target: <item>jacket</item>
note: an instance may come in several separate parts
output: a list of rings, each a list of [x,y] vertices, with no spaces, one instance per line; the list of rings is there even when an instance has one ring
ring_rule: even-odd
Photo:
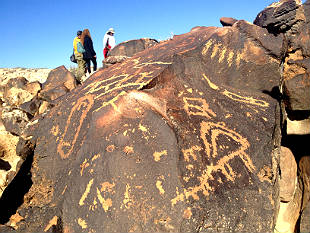
[[[79,53],[77,47],[78,47],[78,43],[81,43],[79,38],[77,37],[75,37],[73,41],[74,54],[82,54],[80,53]]]
[[[89,59],[93,58],[96,54],[96,52],[94,51],[92,39],[88,36],[85,36],[84,41],[84,48],[85,50],[84,55],[84,59]]]
[[[107,47],[107,42],[108,44],[108,46],[110,46],[112,50],[115,46],[115,37],[110,35],[106,33],[103,39],[103,48]]]

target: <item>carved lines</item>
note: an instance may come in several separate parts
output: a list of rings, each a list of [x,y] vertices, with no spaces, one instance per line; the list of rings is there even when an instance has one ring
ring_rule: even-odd
[[[72,108],[67,121],[63,135],[60,140],[57,146],[57,151],[63,159],[68,158],[73,149],[80,132],[83,122],[88,112],[91,108],[93,106],[94,100],[92,95],[87,95],[77,100],[77,103]],[[72,139],[68,138],[72,133],[72,132],[67,133],[69,128],[78,122],[78,125]],[[67,152],[64,151],[67,150]]]
[[[239,95],[235,93],[233,93],[227,90],[225,90],[221,93],[231,99],[239,102],[243,102],[247,104],[256,105],[262,107],[269,107],[269,103],[262,100],[255,99],[252,97],[247,97]]]
[[[216,115],[209,107],[205,99],[199,98],[183,97],[184,104],[184,108],[188,115],[202,116],[208,118],[215,117]]]
[[[226,60],[229,67],[232,66],[234,60],[237,67],[239,67],[241,59],[241,52],[239,51],[235,52],[235,51],[230,49],[226,46],[225,46],[221,43],[218,41],[213,40],[215,39],[210,39],[205,45],[203,49],[202,50],[202,55],[206,56],[208,52],[209,54],[210,52],[210,58],[213,59],[217,56],[218,56],[218,62],[221,63]]]
[[[174,205],[179,201],[183,201],[185,196],[187,200],[190,196],[195,200],[199,200],[198,192],[202,192],[202,194],[206,196],[215,189],[210,185],[210,181],[215,179],[214,175],[219,172],[226,177],[228,181],[234,182],[237,177],[236,172],[232,169],[231,161],[238,158],[240,159],[249,172],[253,172],[256,169],[250,157],[246,152],[250,146],[249,141],[237,132],[227,127],[224,122],[219,122],[205,121],[205,118],[209,120],[217,116],[210,108],[205,99],[201,98],[183,97],[184,109],[189,116],[204,117],[200,124],[200,137],[203,143],[203,147],[195,145],[188,149],[183,149],[182,151],[185,162],[198,161],[197,156],[204,151],[207,158],[210,164],[203,169],[200,176],[196,177],[191,171],[194,165],[187,165],[185,169],[189,170],[191,175],[184,180],[188,182],[191,178],[198,179],[199,184],[192,187],[187,188],[183,190],[185,192],[180,194],[177,189],[177,196],[171,200],[171,204]],[[260,101],[253,98],[240,96],[226,90],[222,91],[218,86],[210,81],[204,73],[203,77],[211,88],[220,92],[230,98],[236,101],[244,102],[248,104],[263,106],[264,107],[268,106],[264,101]],[[221,179],[218,183],[223,183]]]
[[[251,173],[256,169],[252,162],[249,156],[245,152],[249,147],[249,143],[246,138],[242,137],[241,135],[234,131],[224,126],[226,125],[219,123],[207,122],[203,121],[201,124],[201,137],[203,141],[206,148],[206,153],[209,158],[216,158],[218,155],[218,147],[217,140],[221,134],[227,137],[229,141],[232,141],[241,146],[235,150],[228,152],[225,156],[218,161],[216,170],[221,170],[228,180],[233,180],[234,176],[231,168],[228,162],[232,159],[236,157],[240,157],[244,164],[248,169]],[[211,139],[208,142],[206,135],[209,135]],[[226,167],[228,170],[227,172]]]
[[[206,80],[208,84],[212,89],[220,91],[221,93],[222,94],[231,99],[235,101],[236,101],[248,104],[249,105],[254,105],[266,108],[269,107],[269,103],[265,101],[253,98],[253,97],[242,96],[238,94],[232,92],[225,89],[223,90],[215,84],[211,82],[209,78],[204,74],[203,75],[204,80]]]

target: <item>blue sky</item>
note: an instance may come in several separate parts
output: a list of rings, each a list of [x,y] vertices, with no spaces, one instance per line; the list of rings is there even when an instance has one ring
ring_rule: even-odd
[[[198,0],[187,1],[183,0],[155,0],[132,0],[128,1],[114,0],[93,0],[89,1],[85,0],[0,0],[0,12],[1,16],[0,27],[3,34],[0,38],[0,68],[24,67],[29,68],[55,68],[63,64],[68,68],[76,65],[70,62],[69,58],[72,53],[72,44],[77,31],[88,28],[92,36],[97,58],[98,66],[102,67],[102,39],[106,31],[112,26],[115,30],[116,44],[129,40],[143,38],[151,38],[162,40],[169,38],[172,34],[176,35],[188,32],[195,26],[221,26],[219,19],[223,17],[232,17],[238,19],[242,19],[252,22],[260,11],[275,1],[269,0],[224,0],[220,1]]]

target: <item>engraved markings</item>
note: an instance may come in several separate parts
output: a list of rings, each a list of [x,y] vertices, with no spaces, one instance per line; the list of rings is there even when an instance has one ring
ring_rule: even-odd
[[[218,57],[218,62],[221,63],[226,60],[229,67],[232,66],[232,65],[234,61],[237,67],[241,66],[240,65],[241,57],[241,52],[230,49],[226,46],[221,43],[221,42],[210,39],[205,45],[203,49],[202,50],[202,55],[206,56],[209,52],[211,60],[212,59],[216,59],[214,58]]]
[[[161,157],[165,155],[167,155],[167,150],[164,150],[160,152],[154,152],[153,155],[154,159],[156,162],[160,161]]]
[[[203,116],[207,118],[215,117],[216,115],[209,107],[205,99],[199,98],[195,98],[183,97],[184,104],[184,108],[188,115]]]
[[[80,133],[81,128],[85,118],[88,112],[91,108],[93,106],[94,100],[92,95],[86,95],[78,100],[76,104],[72,108],[67,121],[66,124],[63,135],[60,139],[60,140],[57,146],[57,151],[61,157],[62,158],[64,159],[69,157],[69,156],[73,150],[75,144]],[[67,131],[72,128],[70,127],[75,127],[75,132]]]
[[[185,110],[189,116],[194,116],[203,117],[200,124],[200,138],[203,143],[203,147],[196,145],[186,149],[182,149],[185,162],[197,161],[202,152],[207,157],[210,164],[203,169],[200,176],[196,176],[192,173],[193,165],[189,164],[185,167],[189,172],[190,176],[184,176],[184,181],[187,182],[191,179],[197,179],[198,184],[187,188],[180,192],[177,186],[176,191],[176,196],[171,201],[171,205],[173,206],[178,202],[190,197],[195,200],[199,200],[199,193],[201,193],[205,196],[208,196],[210,192],[214,191],[214,187],[211,186],[210,181],[215,181],[215,173],[221,173],[229,181],[234,182],[238,176],[231,165],[232,160],[239,158],[250,173],[255,171],[256,169],[250,157],[246,152],[250,145],[247,139],[237,132],[226,126],[224,122],[218,122],[216,123],[211,121],[216,115],[210,108],[205,99],[201,98],[195,98],[183,97],[184,105]],[[268,107],[268,104],[262,101],[249,97],[244,97],[225,90],[221,93],[232,99],[252,105],[257,105],[263,107]],[[209,80],[205,74],[203,77],[208,83],[211,88],[215,90],[220,90],[220,88]],[[223,184],[222,178],[217,178],[219,184]]]
[[[269,107],[269,103],[265,101],[253,98],[253,97],[242,96],[239,94],[234,93],[225,89],[223,90],[216,85],[217,84],[212,83],[210,79],[204,74],[203,73],[203,78],[208,84],[212,89],[220,91],[223,95],[235,101],[236,101],[247,104],[248,105],[252,105],[266,108]]]
[[[80,218],[78,218],[78,223],[81,227],[83,229],[87,228],[87,223],[84,219]]]
[[[93,186],[94,179],[91,179],[87,185],[87,186],[81,198],[80,197],[79,205],[82,206],[84,205],[84,202],[88,195],[90,191],[92,184]]]

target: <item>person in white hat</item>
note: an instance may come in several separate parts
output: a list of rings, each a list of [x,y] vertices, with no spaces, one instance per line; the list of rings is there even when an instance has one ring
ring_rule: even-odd
[[[110,28],[106,33],[103,39],[103,49],[104,47],[103,52],[104,58],[106,58],[108,54],[109,51],[114,48],[116,43],[115,44],[115,39],[114,34],[115,32],[113,28]]]

